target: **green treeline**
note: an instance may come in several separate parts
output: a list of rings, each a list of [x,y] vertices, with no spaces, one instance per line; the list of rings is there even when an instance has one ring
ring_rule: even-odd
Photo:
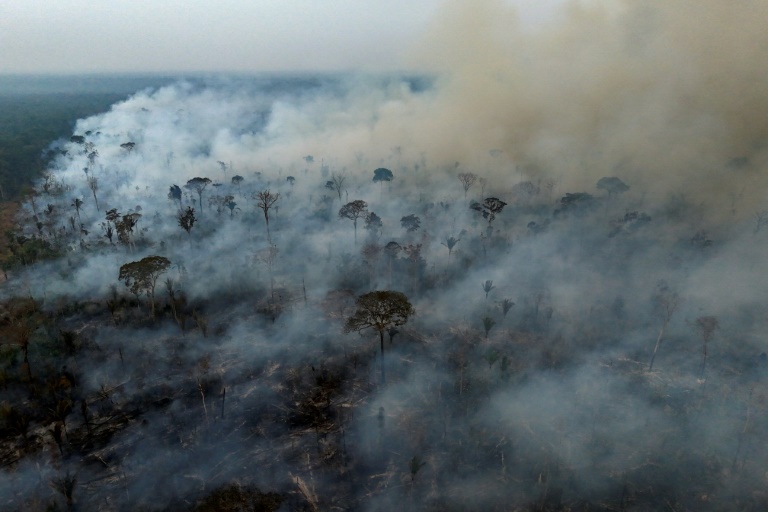
[[[124,98],[124,94],[110,93],[36,93],[32,94],[17,93],[13,94],[0,94],[0,197],[4,200],[16,200],[44,169],[50,157],[48,148],[53,141],[70,136],[77,120],[109,109],[110,105]]]

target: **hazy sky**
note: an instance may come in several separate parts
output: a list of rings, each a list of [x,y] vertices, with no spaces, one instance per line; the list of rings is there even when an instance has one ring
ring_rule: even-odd
[[[180,71],[243,71],[408,68],[412,63],[410,52],[419,46],[431,25],[448,4],[465,2],[469,0],[240,0],[86,0],[3,0],[0,4],[0,73],[51,72],[55,73],[129,71],[175,72]],[[516,6],[524,23],[530,25],[539,22],[562,0],[506,0],[506,4]]]

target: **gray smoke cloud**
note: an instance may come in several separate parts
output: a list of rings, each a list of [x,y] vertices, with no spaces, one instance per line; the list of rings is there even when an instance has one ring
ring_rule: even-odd
[[[78,501],[89,506],[126,511],[137,505],[163,510],[195,503],[216,488],[236,481],[287,495],[283,510],[337,508],[347,510],[560,510],[582,506],[616,510],[764,508],[765,424],[764,302],[765,232],[752,216],[762,207],[766,95],[762,21],[768,2],[723,3],[708,1],[571,3],[539,30],[527,30],[503,2],[448,2],[414,56],[423,76],[352,75],[197,78],[136,94],[101,115],[79,121],[74,132],[86,142],[61,141],[59,156],[18,219],[22,233],[62,244],[62,259],[12,270],[2,293],[36,297],[68,328],[80,331],[87,355],[67,358],[92,416],[116,427],[108,442],[66,458],[49,445],[17,463],[0,490],[5,503],[60,500],[47,483],[69,469],[79,474]],[[378,288],[407,292],[418,314],[385,342],[388,383],[379,385],[378,335],[340,332],[357,296]],[[157,253],[173,263],[166,275],[185,296],[186,330],[178,329],[166,291],[158,292],[158,318],[148,320],[146,296],[137,304],[117,277],[121,265]],[[102,224],[109,209],[141,214],[129,243],[109,242]],[[359,198],[381,218],[381,229],[368,230],[338,216],[341,205]],[[267,226],[252,194],[267,188],[281,196]],[[468,206],[490,196],[508,203],[493,220]],[[595,188],[599,178],[617,176],[631,187],[621,194]],[[179,208],[195,207],[199,220],[188,235],[178,224]],[[706,366],[700,319],[716,317],[719,327],[708,340]],[[201,196],[183,186],[195,176],[212,179]],[[422,226],[409,233],[400,223],[403,216],[418,215]],[[373,183],[374,168],[392,169],[392,182]],[[73,444],[88,425],[70,415]],[[478,174],[466,192],[456,177],[461,171]],[[382,247],[392,240],[410,252],[388,253]],[[180,203],[167,196],[172,184],[183,188]],[[328,179],[346,178],[339,192],[326,187]],[[87,179],[98,179],[98,208]],[[657,338],[661,343],[651,372],[649,363]],[[105,311],[111,299],[120,303],[115,315]],[[459,240],[449,253],[448,236]]]
[[[419,63],[447,72],[449,79],[439,102],[426,118],[440,128],[441,154],[479,166],[486,162],[485,151],[495,148],[504,150],[505,164],[492,170],[503,177],[513,165],[525,167],[534,179],[543,176],[558,178],[568,187],[588,187],[603,175],[621,175],[655,193],[663,193],[668,187],[684,189],[720,208],[731,194],[752,206],[763,199],[754,192],[764,186],[767,95],[761,70],[766,67],[766,35],[761,22],[768,11],[766,2],[730,4],[719,2],[567,2],[557,17],[537,30],[528,32],[515,21],[514,12],[502,2],[486,1],[472,3],[448,2],[442,17],[437,19]]]

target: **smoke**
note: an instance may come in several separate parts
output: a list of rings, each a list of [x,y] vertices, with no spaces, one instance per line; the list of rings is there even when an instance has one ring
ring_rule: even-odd
[[[282,493],[285,509],[410,510],[611,508],[717,510],[737,502],[746,510],[764,510],[765,437],[764,292],[755,286],[766,272],[764,226],[753,219],[763,202],[766,127],[762,21],[768,2],[572,2],[533,30],[505,3],[485,1],[447,2],[413,57],[421,73],[410,76],[365,74],[196,78],[137,93],[100,115],[78,121],[74,134],[84,140],[58,141],[59,155],[19,216],[19,233],[57,248],[60,258],[12,267],[2,293],[38,299],[51,323],[36,330],[29,358],[36,394],[20,376],[21,355],[8,352],[6,398],[14,403],[27,395],[75,399],[63,448],[50,443],[52,419],[32,412],[32,431],[3,453],[30,453],[11,462],[13,478],[0,487],[3,503],[42,509],[60,498],[49,483],[71,471],[78,475],[76,502],[110,510],[188,508],[222,486],[236,483]],[[342,324],[355,310],[354,297],[375,289],[403,290],[418,313],[386,339],[382,357],[377,333],[342,334]],[[118,276],[122,264],[161,254],[172,264],[156,285],[157,314],[151,318],[147,295],[133,296]],[[359,199],[381,218],[381,228],[338,217],[340,207]],[[107,210],[139,219],[128,236],[108,238]],[[253,195],[266,189],[281,196],[266,220]],[[492,217],[468,206],[490,196],[508,203]],[[615,175],[630,187],[622,192],[595,188],[599,178]],[[77,333],[77,346],[62,354],[60,339],[63,331]],[[178,216],[193,207],[198,220],[187,233]],[[211,181],[200,193],[184,185],[197,176]],[[75,376],[76,385],[60,390],[62,367]],[[392,170],[392,182],[372,182],[380,166]],[[709,316],[718,321],[707,339],[698,320]],[[420,229],[407,232],[401,218],[419,216]],[[455,177],[461,172],[477,174],[466,191]],[[10,306],[2,311],[0,327],[14,314]],[[173,184],[182,188],[179,201],[168,194]],[[382,363],[390,380],[378,382]],[[384,249],[395,241],[401,252]]]
[[[524,29],[505,2],[485,1],[472,3],[447,2],[442,17],[438,18],[417,62],[446,73],[447,82],[440,100],[432,111],[444,148],[453,148],[453,159],[481,166],[485,150],[503,149],[507,164],[491,170],[501,177],[520,165],[534,177],[557,177],[569,188],[590,187],[601,176],[619,175],[659,195],[670,188],[682,189],[715,207],[723,207],[724,197],[737,194],[746,204],[757,205],[764,182],[767,95],[764,80],[766,35],[761,22],[768,10],[767,2],[746,2],[735,5],[718,2],[567,2],[556,16],[533,31]]]

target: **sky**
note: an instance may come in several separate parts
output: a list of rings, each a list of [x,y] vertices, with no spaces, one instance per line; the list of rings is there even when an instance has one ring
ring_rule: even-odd
[[[418,67],[418,60],[413,57],[445,11],[468,0],[281,0],[162,0],[56,0],[4,0],[0,5],[0,73],[203,72],[233,71],[238,72],[322,70],[402,70]],[[522,25],[533,26],[549,18],[556,6],[565,0],[506,0],[499,4],[515,8]]]

